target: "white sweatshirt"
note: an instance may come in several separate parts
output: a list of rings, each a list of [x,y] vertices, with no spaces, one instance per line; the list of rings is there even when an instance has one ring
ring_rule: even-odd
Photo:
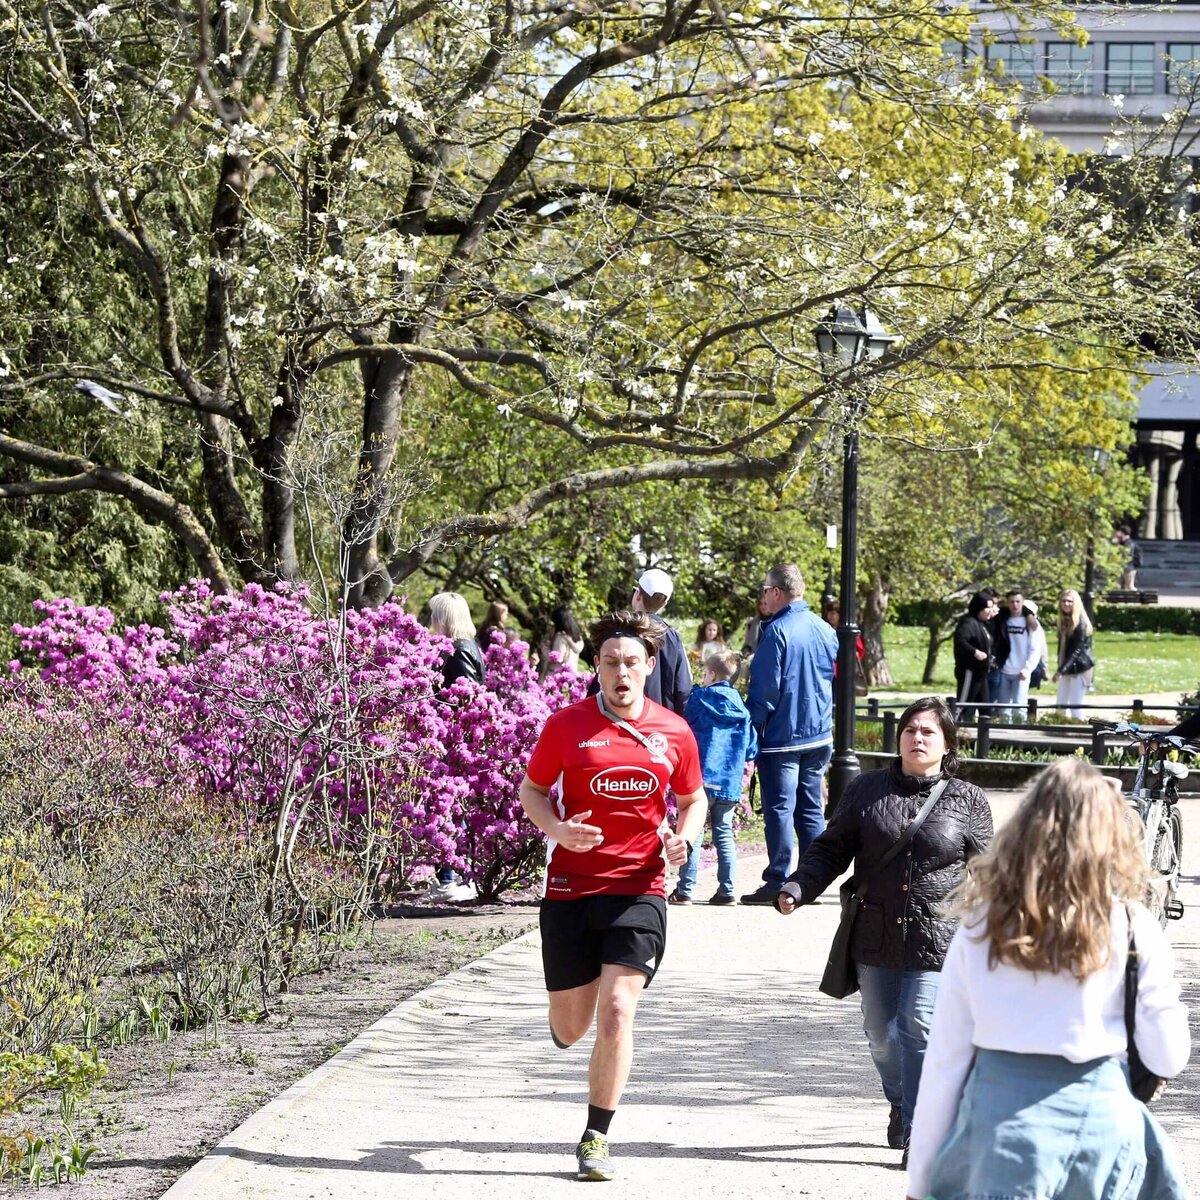
[[[910,1144],[907,1195],[926,1197],[935,1155],[954,1124],[976,1047],[1017,1053],[1057,1055],[1077,1064],[1106,1056],[1125,1057],[1124,976],[1128,942],[1128,925],[1124,906],[1115,902],[1112,911],[1112,953],[1108,964],[1081,982],[1068,974],[1038,974],[1004,963],[988,967],[988,943],[976,939],[981,923],[960,927],[953,937],[944,962],[923,1067]],[[1180,999],[1171,947],[1154,917],[1140,903],[1132,906],[1139,965],[1135,1036],[1141,1056],[1148,1070],[1167,1079],[1178,1074],[1187,1062],[1191,1047],[1187,1010]]]
[[[1009,641],[1009,653],[1001,669],[1005,675],[1018,675],[1023,672],[1029,677],[1042,656],[1041,640],[1029,630],[1024,615],[1013,616],[1009,614],[1006,619],[1006,629]]]

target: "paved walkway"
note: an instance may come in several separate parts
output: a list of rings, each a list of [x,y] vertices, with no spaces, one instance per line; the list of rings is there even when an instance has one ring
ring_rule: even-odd
[[[859,1026],[857,1002],[829,1000],[815,990],[838,914],[830,901],[785,919],[767,908],[672,908],[665,966],[641,1004],[633,1079],[612,1128],[612,1140],[621,1175],[603,1194],[681,1200],[904,1196],[898,1154],[884,1145],[887,1113]],[[537,934],[517,939],[405,1001],[334,1058],[255,1114],[169,1190],[167,1200],[348,1198],[363,1200],[484,1194],[488,1200],[539,1200],[578,1195],[572,1151],[584,1124],[589,1040],[563,1053],[548,1038]],[[1184,802],[1187,916],[1170,927],[1196,1025],[1200,1002],[1200,800]],[[1175,1140],[1194,1191],[1200,1196],[1200,1085],[1193,1068],[1155,1109]],[[742,862],[739,883],[749,891],[763,864]],[[992,800],[1000,821],[1012,810],[1012,793],[995,793]],[[702,877],[699,895],[714,882]]]

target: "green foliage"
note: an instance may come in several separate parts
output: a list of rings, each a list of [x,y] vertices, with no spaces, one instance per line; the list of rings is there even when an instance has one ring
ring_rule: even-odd
[[[1095,625],[1098,630],[1107,633],[1157,633],[1196,637],[1200,637],[1200,608],[1173,607],[1168,605],[1136,605],[1106,604],[1097,604]]]
[[[12,1117],[37,1097],[59,1092],[64,1104],[87,1093],[105,1071],[99,1058],[68,1042],[82,1009],[84,989],[89,987],[86,910],[74,886],[78,878],[61,864],[48,828],[5,821],[0,840],[0,1118]],[[9,1135],[0,1138],[0,1179],[13,1173],[36,1182],[43,1145],[30,1134],[24,1145]],[[65,1163],[62,1171],[86,1166],[86,1158]],[[54,1177],[63,1177],[56,1163]]]
[[[991,543],[969,547],[963,518],[1020,536],[1029,562],[1053,576],[1080,548],[1088,515],[1138,490],[1115,477],[1101,495],[1075,460],[1084,445],[1122,445],[1129,365],[1145,333],[1166,353],[1191,337],[1196,247],[1170,164],[1138,149],[1119,165],[1120,186],[1065,187],[1076,166],[1025,123],[1024,98],[978,72],[950,70],[945,49],[968,38],[972,17],[929,0],[849,21],[843,0],[712,18],[706,6],[420,3],[375,28],[353,10],[162,7],[140,0],[80,17],[68,4],[18,1],[0,12],[0,390],[6,398],[1,486],[15,524],[52,537],[79,522],[67,509],[80,488],[117,498],[216,581],[324,575],[356,603],[376,603],[415,571],[512,593],[535,618],[554,599],[603,608],[618,584],[602,564],[697,556],[696,605],[731,620],[744,588],[734,551],[774,543],[817,571],[826,504],[795,539],[745,520],[751,509],[786,509],[825,468],[868,383],[864,438],[905,453],[905,479],[874,470],[864,503],[864,577],[878,600],[909,585],[893,564],[909,500],[923,500],[913,517],[947,517],[909,540],[910,575],[941,595],[1001,566]],[[859,303],[866,294],[902,340],[882,364],[827,381],[812,349],[812,327],[832,302]],[[75,561],[112,559],[104,597],[75,569],[60,589],[137,608],[141,591],[179,565],[159,546],[137,572],[122,570],[111,531],[96,529]],[[116,414],[73,386],[87,376],[122,394]],[[668,490],[686,479],[717,487],[711,505]],[[1188,118],[1179,110],[1147,140],[1157,153]],[[645,486],[637,506],[584,498]],[[659,506],[677,518],[648,539],[645,512]],[[54,586],[28,552],[26,592]],[[548,533],[530,524],[552,508],[564,514]],[[524,529],[486,562],[493,540]]]

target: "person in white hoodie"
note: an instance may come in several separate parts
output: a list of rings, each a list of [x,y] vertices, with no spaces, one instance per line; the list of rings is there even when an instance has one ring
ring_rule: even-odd
[[[1040,641],[1029,627],[1025,613],[1026,602],[1021,591],[1011,591],[1006,595],[1007,611],[1004,627],[1008,648],[1007,658],[1000,666],[998,695],[993,696],[994,704],[1014,706],[997,710],[997,717],[1018,723],[1025,720],[1031,676],[1044,652],[1044,636]]]
[[[907,1196],[916,1200],[987,1196],[991,1200],[1049,1196],[1079,1200],[1186,1200],[1187,1190],[1165,1133],[1131,1089],[1126,1060],[1131,1038],[1147,1071],[1167,1080],[1181,1072],[1191,1052],[1187,1010],[1181,1001],[1170,944],[1152,914],[1142,905],[1147,872],[1138,829],[1116,787],[1090,764],[1072,757],[1043,771],[986,853],[972,860],[971,873],[951,896],[950,914],[962,919],[946,954],[926,1048],[907,1161]],[[1133,1022],[1126,1017],[1127,996],[1132,1002]]]

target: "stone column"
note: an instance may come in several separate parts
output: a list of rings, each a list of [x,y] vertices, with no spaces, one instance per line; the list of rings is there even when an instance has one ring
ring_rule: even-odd
[[[1182,523],[1179,493],[1179,478],[1183,462],[1182,455],[1173,455],[1168,460],[1162,495],[1162,510],[1163,528],[1162,537],[1166,540],[1182,540]]]
[[[1143,445],[1142,450],[1146,458],[1146,470],[1150,480],[1151,486],[1145,510],[1139,523],[1139,536],[1144,539],[1155,539],[1158,535],[1158,517],[1160,474],[1160,451],[1155,447]]]

